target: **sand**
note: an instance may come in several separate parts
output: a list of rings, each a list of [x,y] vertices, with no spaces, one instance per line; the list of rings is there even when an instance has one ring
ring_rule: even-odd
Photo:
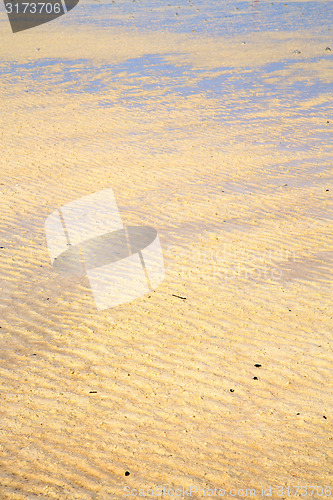
[[[333,494],[332,483],[332,147],[332,65],[329,29],[272,31],[263,25],[261,30],[227,36],[183,29],[137,29],[126,25],[126,13],[116,11],[119,25],[79,24],[73,12],[49,24],[13,35],[5,17],[1,16],[1,78],[0,279],[1,396],[0,419],[0,499],[36,499],[106,500],[148,495],[147,488],[166,487],[164,497],[187,498],[191,486],[191,498],[215,498],[221,488],[225,498],[263,498],[263,487],[274,499],[294,497],[326,498]],[[55,209],[81,196],[112,187],[125,225],[151,225],[159,231],[167,277],[154,292],[111,310],[97,311],[87,279],[60,275],[51,267],[44,231],[45,218]],[[86,15],[82,4],[77,19]]]

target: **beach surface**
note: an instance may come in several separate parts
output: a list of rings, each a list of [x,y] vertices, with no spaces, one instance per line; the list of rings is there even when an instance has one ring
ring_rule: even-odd
[[[140,497],[159,493],[164,486],[163,498],[187,498],[191,487],[191,498],[288,498],[293,497],[321,499],[333,496],[332,469],[333,378],[332,373],[332,247],[332,97],[333,69],[332,10],[326,1],[251,2],[197,1],[175,3],[122,1],[81,3],[69,13],[53,22],[13,35],[4,10],[0,14],[1,130],[0,187],[0,499],[105,500]],[[158,230],[165,262],[165,279],[154,291],[111,310],[98,311],[87,279],[57,273],[51,266],[44,227],[47,216],[63,204],[111,187],[125,225],[149,225]]]

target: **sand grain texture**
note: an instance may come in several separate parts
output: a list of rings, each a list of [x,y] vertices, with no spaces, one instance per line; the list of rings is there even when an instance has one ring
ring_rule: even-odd
[[[12,36],[4,18],[0,19],[2,80],[0,86],[2,133],[0,193],[0,358],[0,498],[8,500],[38,499],[103,500],[124,498],[124,487],[148,489],[156,486],[212,488],[237,489],[232,498],[246,498],[238,490],[254,488],[259,499],[262,487],[272,486],[272,498],[279,498],[277,486],[332,486],[332,141],[332,58],[324,49],[329,43],[328,32],[298,30],[277,32],[261,29],[245,36],[219,36],[173,30],[137,30],[126,27],[126,15],[118,11],[123,26],[77,26],[73,16]],[[56,208],[75,199],[111,186],[125,224],[148,224],[158,229],[165,257],[166,279],[153,293],[109,311],[97,312],[87,280],[58,274],[51,268],[44,232],[44,220]],[[310,498],[323,498],[316,489]]]

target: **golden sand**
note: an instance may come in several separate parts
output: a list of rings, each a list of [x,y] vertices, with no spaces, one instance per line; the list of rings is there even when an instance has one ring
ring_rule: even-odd
[[[187,75],[189,86],[206,76],[233,71],[236,83],[246,70],[291,58],[295,49],[302,51],[295,70],[282,68],[266,75],[267,83],[280,82],[281,88],[295,81],[332,83],[332,66],[326,61],[309,61],[323,53],[324,37],[299,33],[259,33],[251,35],[243,48],[241,41],[190,34],[137,32],[131,30],[75,27],[52,23],[13,36],[2,22],[1,60],[22,63],[57,58],[48,79],[32,79],[28,70],[21,69],[19,78],[5,74],[0,87],[2,131],[0,217],[0,324],[1,328],[0,499],[35,499],[105,500],[125,498],[124,487],[148,489],[161,485],[190,488],[236,490],[232,498],[245,498],[239,490],[253,488],[260,499],[262,487],[272,487],[272,498],[289,498],[285,488],[281,497],[277,487],[305,487],[331,486],[332,454],[332,185],[329,116],[324,115],[332,96],[327,92],[291,105],[258,89],[238,87],[221,99],[202,92],[186,95],[160,86],[164,81],[147,74],[136,87],[126,70],[115,82],[111,65],[152,53],[181,68],[184,64],[206,71]],[[109,311],[97,312],[87,280],[58,275],[50,265],[44,230],[44,219],[60,205],[108,187],[113,189],[125,224],[148,224],[158,229],[165,257],[166,279],[153,293]],[[101,66],[100,77],[106,87],[99,92],[78,92],[89,84],[89,76],[78,62],[74,84],[58,78],[64,71],[63,61],[82,59]],[[248,101],[251,108],[246,116],[241,114]],[[324,498],[315,489],[310,498]]]

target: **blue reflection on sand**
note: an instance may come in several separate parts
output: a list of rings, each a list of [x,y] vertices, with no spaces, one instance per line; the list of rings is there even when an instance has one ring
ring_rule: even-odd
[[[285,2],[279,0],[271,2],[266,0],[238,1],[222,0],[181,0],[176,3],[171,2],[156,2],[149,0],[131,1],[120,0],[114,1],[93,0],[76,10],[76,18],[67,16],[66,22],[70,22],[104,27],[113,26],[124,26],[141,30],[152,30],[173,31],[185,33],[194,31],[211,35],[237,36],[241,34],[245,35],[257,31],[290,31],[315,28],[322,31],[332,26],[333,12],[331,1]]]
[[[98,94],[100,106],[112,106],[123,101],[128,105],[135,102],[138,107],[144,107],[151,99],[155,99],[154,92],[159,91],[158,96],[163,102],[163,95],[174,94],[184,97],[196,94],[204,94],[206,98],[223,98],[242,91],[247,92],[243,105],[258,101],[254,94],[260,93],[261,104],[266,96],[288,100],[313,98],[331,91],[331,84],[320,81],[309,82],[295,79],[289,83],[285,78],[279,80],[278,71],[292,69],[293,64],[299,62],[297,58],[291,58],[282,62],[269,63],[255,69],[246,67],[234,74],[232,68],[228,67],[215,68],[211,71],[194,69],[189,66],[176,66],[167,61],[165,56],[150,54],[142,57],[130,59],[121,64],[116,65],[106,64],[94,65],[91,61],[82,59],[74,60],[41,59],[25,63],[7,62],[0,65],[3,77],[7,76],[11,79],[20,78],[31,92],[38,92],[39,84],[44,92],[45,83],[56,86],[61,85],[64,92],[72,94]],[[118,98],[108,99],[108,90],[113,88],[115,83],[123,84]],[[323,60],[329,60],[333,56],[324,54],[319,57],[305,59],[301,62],[314,63]],[[276,82],[272,83],[265,79],[275,76]]]

